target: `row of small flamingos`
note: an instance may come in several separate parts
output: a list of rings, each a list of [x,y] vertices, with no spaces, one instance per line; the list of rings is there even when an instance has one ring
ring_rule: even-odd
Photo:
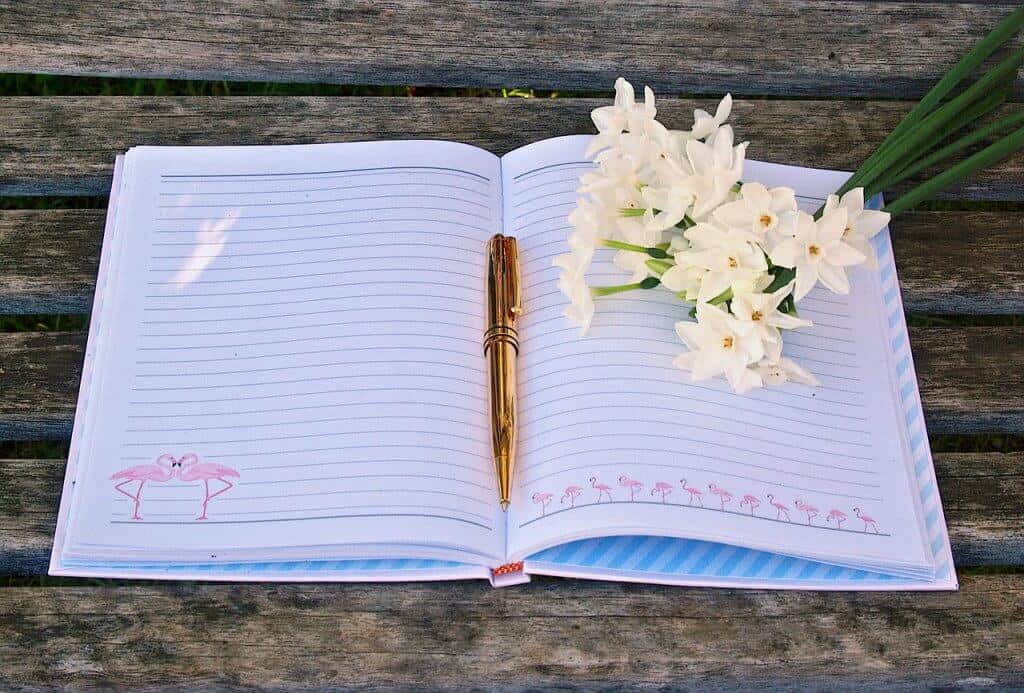
[[[688,505],[693,506],[695,502],[702,508],[704,491],[689,484],[685,478],[679,481],[679,488],[688,495]],[[628,490],[630,501],[636,501],[636,495],[645,489],[643,482],[626,476],[619,476],[618,485]],[[733,493],[711,482],[707,489],[720,501],[720,510],[724,511],[734,498]],[[593,476],[589,480],[592,489],[598,493],[596,503],[601,503],[605,497],[611,503],[613,487],[599,481]],[[776,512],[776,520],[784,519],[791,522],[790,508],[778,500],[771,494],[765,494],[769,504]],[[797,499],[793,503],[795,509],[805,514],[809,526],[822,514],[818,508]],[[575,507],[576,500],[583,494],[585,489],[579,486],[569,485],[561,496],[560,503]],[[651,489],[650,496],[660,496],[661,503],[667,503],[667,497],[676,489],[672,484],[658,480]],[[760,498],[751,494],[744,494],[738,504],[740,509],[747,508],[752,517],[763,503]],[[832,508],[825,515],[826,527],[834,524],[838,530],[849,517],[842,510]],[[863,531],[879,533],[877,521],[863,513],[858,506],[852,510],[864,526]],[[551,492],[537,492],[532,495],[533,503],[540,505],[542,517],[555,496]]]

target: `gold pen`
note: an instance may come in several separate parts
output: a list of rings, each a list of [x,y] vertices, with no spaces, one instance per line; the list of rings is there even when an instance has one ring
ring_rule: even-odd
[[[486,282],[488,323],[483,342],[484,352],[488,360],[489,384],[489,399],[492,439],[492,448],[498,484],[499,500],[503,511],[509,507],[512,477],[515,463],[517,427],[517,373],[516,362],[519,346],[516,324],[522,312],[519,261],[516,239],[498,234],[491,238],[487,245],[488,265]]]

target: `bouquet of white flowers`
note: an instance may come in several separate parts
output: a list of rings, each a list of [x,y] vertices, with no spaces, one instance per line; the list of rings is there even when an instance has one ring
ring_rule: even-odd
[[[840,190],[813,215],[798,209],[793,189],[768,187],[742,178],[747,142],[737,143],[728,120],[733,100],[726,94],[713,114],[697,109],[690,130],[670,130],[657,120],[653,90],[646,88],[643,102],[636,102],[633,87],[621,77],[615,83],[615,104],[594,109],[592,117],[598,131],[588,151],[598,166],[581,178],[578,205],[570,215],[569,252],[554,259],[562,271],[559,288],[571,301],[565,315],[587,331],[594,313],[594,298],[629,291],[666,287],[688,305],[691,319],[677,322],[676,331],[687,348],[674,362],[698,380],[724,375],[736,392],[791,381],[816,385],[815,376],[783,354],[783,331],[811,326],[797,314],[797,304],[817,283],[836,293],[849,293],[848,267],[878,267],[870,239],[884,229],[892,213],[906,210],[952,183],[1024,146],[1024,128],[1005,136],[915,188],[880,211],[865,208],[865,198],[930,167],[991,136],[1024,124],[1022,112],[961,134],[1005,99],[1024,56],[1020,49],[952,99],[942,102],[948,93],[1024,23],[1024,7],[1001,24],[936,85]],[[616,249],[615,264],[633,275],[628,283],[590,288],[585,274],[597,248]]]

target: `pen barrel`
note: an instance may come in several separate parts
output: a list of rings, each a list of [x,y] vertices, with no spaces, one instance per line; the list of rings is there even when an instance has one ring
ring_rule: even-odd
[[[516,323],[522,312],[520,288],[518,249],[516,239],[498,234],[490,240],[487,247],[488,260],[486,293],[487,299],[487,326],[483,341],[485,355],[488,360],[489,386],[489,404],[492,435],[492,448],[498,485],[499,500],[504,509],[509,504],[516,453],[517,421],[517,372],[516,363],[519,347]]]
[[[517,349],[508,339],[501,338],[492,341],[486,349],[489,369],[489,403],[492,438],[492,449],[498,486],[499,501],[505,506],[509,503],[516,455],[517,421],[517,398],[516,367]]]

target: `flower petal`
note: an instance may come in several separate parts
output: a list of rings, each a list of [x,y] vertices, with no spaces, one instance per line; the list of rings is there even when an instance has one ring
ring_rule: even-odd
[[[806,296],[818,281],[818,267],[823,263],[818,263],[818,266],[812,265],[808,263],[801,263],[796,272],[796,278],[793,295],[795,301],[799,301]]]
[[[843,268],[824,261],[819,263],[817,268],[820,282],[836,294],[848,294],[850,290],[850,286],[848,278]]]

